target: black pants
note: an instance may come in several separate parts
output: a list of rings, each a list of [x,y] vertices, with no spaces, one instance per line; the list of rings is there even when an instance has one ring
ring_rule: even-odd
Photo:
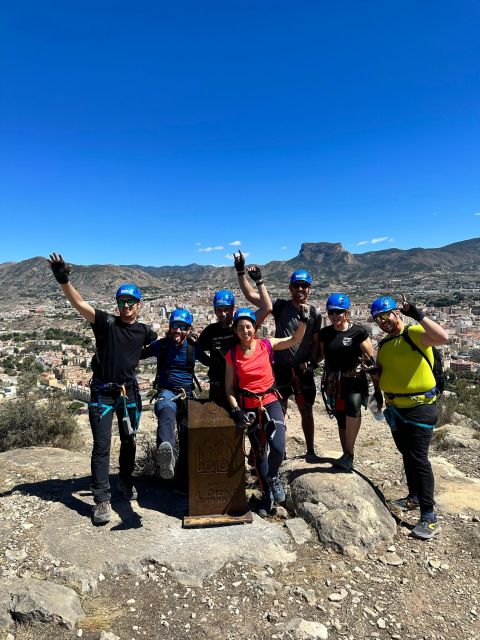
[[[91,385],[91,399],[89,405],[89,417],[93,438],[93,444],[91,460],[91,489],[96,503],[110,500],[111,496],[109,480],[109,467],[113,417],[115,412],[117,417],[120,439],[121,440],[119,458],[120,477],[127,485],[131,484],[135,464],[136,442],[135,435],[129,436],[122,431],[121,422],[124,415],[124,405],[119,389],[100,389]],[[141,408],[141,400],[137,385],[135,384],[127,387],[127,409],[133,430],[137,429]]]
[[[412,409],[399,409],[400,418],[396,416],[395,423],[391,428],[394,441],[398,450],[402,454],[409,493],[411,497],[417,496],[419,502],[421,514],[434,511],[434,478],[432,468],[428,457],[428,453],[433,433],[433,426],[437,419],[437,410],[435,405],[425,405],[421,407],[416,407]],[[432,425],[432,428],[412,424],[403,421],[400,417],[405,417],[416,422],[422,422]]]

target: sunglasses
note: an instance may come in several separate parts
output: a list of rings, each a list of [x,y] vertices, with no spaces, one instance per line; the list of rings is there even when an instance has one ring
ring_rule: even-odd
[[[376,315],[374,319],[375,322],[378,323],[389,320],[391,315],[391,311],[387,311],[389,312],[386,312]]]
[[[175,321],[170,324],[170,327],[174,329],[178,329],[182,331],[188,331],[190,326],[182,322]]]
[[[328,316],[338,315],[342,315],[345,311],[346,310],[335,309],[331,309],[327,311]]]
[[[302,281],[297,281],[292,283],[291,282],[292,287],[296,289],[303,288],[301,289],[306,289],[310,288],[310,284],[306,282]]]
[[[127,304],[130,308],[138,304],[138,300],[137,300],[133,298],[130,298],[125,300],[123,299],[117,300],[117,304],[120,309],[124,308]]]

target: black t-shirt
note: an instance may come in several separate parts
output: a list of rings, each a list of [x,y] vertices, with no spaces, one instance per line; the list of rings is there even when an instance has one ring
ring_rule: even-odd
[[[216,322],[209,325],[203,330],[198,339],[197,343],[204,351],[208,351],[210,355],[210,364],[208,374],[210,382],[224,383],[225,373],[225,361],[224,356],[237,342],[237,340],[232,327],[223,327],[220,323]]]
[[[291,367],[303,362],[307,362],[311,360],[312,345],[313,334],[320,332],[321,322],[321,316],[318,309],[311,305],[309,319],[303,339],[299,346],[275,352],[275,363],[285,366]],[[272,314],[275,320],[275,337],[278,338],[290,337],[294,334],[299,322],[300,316],[299,311],[291,300],[276,299],[273,308]]]
[[[149,326],[138,322],[131,324],[123,323],[119,316],[115,316],[95,308],[95,323],[91,325],[96,339],[96,352],[92,359],[91,365],[94,377],[106,383],[123,384],[135,379],[135,369],[138,364],[142,348],[157,338],[157,334]]]
[[[362,354],[360,346],[369,336],[364,326],[353,324],[345,331],[336,331],[332,324],[320,330],[319,339],[323,346],[326,367],[330,370],[339,371],[348,371],[355,368],[359,364]]]

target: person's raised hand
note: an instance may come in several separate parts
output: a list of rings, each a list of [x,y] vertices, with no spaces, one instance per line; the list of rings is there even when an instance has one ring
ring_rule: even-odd
[[[233,255],[234,259],[234,266],[236,270],[238,276],[240,276],[245,274],[245,258],[241,251],[242,250],[239,250],[238,255],[234,253]]]
[[[425,315],[421,310],[416,307],[416,305],[411,302],[407,302],[406,297],[401,293],[402,301],[402,305],[399,310],[406,316],[410,317],[418,322],[421,322],[425,316]]]
[[[61,254],[52,253],[49,257],[48,261],[51,269],[55,278],[59,284],[65,284],[69,282],[69,276],[71,268],[71,265],[66,264]]]
[[[250,278],[255,282],[257,286],[258,286],[264,283],[263,282],[261,271],[258,265],[251,265],[247,267],[247,272]]]

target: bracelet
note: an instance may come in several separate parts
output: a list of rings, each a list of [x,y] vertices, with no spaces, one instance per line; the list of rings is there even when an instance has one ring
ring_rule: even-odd
[[[264,283],[263,279],[260,279],[260,280],[256,282],[256,285],[257,287],[263,285]]]
[[[245,275],[245,271],[237,271],[237,276],[241,276]]]

